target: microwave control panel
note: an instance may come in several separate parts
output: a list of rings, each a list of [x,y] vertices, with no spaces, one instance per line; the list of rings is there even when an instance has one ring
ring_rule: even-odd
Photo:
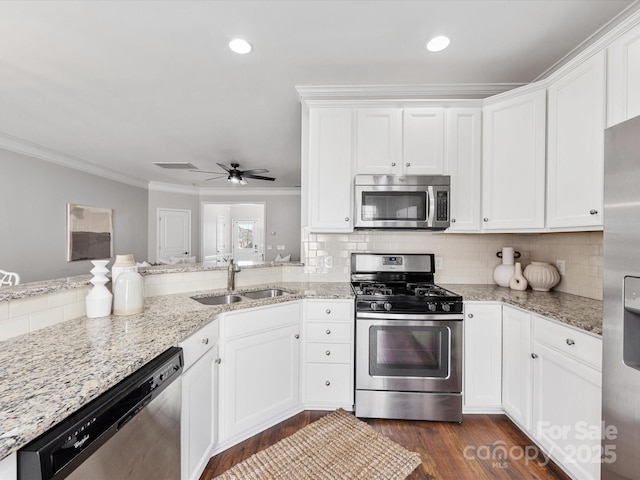
[[[436,198],[436,221],[441,221],[445,222],[448,221],[448,193],[450,192],[444,191],[437,191]]]

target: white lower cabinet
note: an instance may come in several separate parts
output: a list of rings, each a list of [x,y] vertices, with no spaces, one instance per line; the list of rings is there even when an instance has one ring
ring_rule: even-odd
[[[500,412],[502,408],[502,304],[496,304],[465,302],[464,309],[465,316],[464,323],[464,384],[463,389],[464,413],[477,413]]]
[[[503,309],[502,320],[502,364],[503,368],[502,377],[502,403],[505,413],[526,432],[531,432],[531,314],[527,312],[505,305]]]
[[[220,386],[220,448],[226,448],[287,418],[300,411],[299,390],[300,309],[299,302],[288,302],[274,305],[224,314],[221,319]]]
[[[218,348],[218,321],[214,320],[196,332],[179,344],[183,348],[184,362],[184,372],[181,379],[182,404],[181,411],[181,476],[182,480],[198,479],[203,471],[215,446],[217,435],[217,395],[218,381],[217,374]]]
[[[217,372],[218,346],[214,347],[182,376],[182,417],[181,421],[182,439],[181,455],[182,473],[182,480],[198,479],[205,468],[216,440]]]
[[[315,409],[330,409],[341,408],[352,411],[354,399],[354,365],[353,361],[354,351],[354,308],[352,300],[335,300],[304,300],[304,369],[302,395],[303,402],[306,408]]]
[[[554,323],[539,317],[534,317],[533,366],[533,437],[545,451],[573,477],[580,480],[600,479],[601,435],[601,401],[602,379],[601,368],[593,367],[593,359],[601,359],[601,340],[587,334]]]

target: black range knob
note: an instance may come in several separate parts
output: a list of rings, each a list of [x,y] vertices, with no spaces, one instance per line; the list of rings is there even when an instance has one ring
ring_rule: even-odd
[[[434,303],[428,303],[428,310],[432,312],[435,312],[436,310],[436,304]]]
[[[388,302],[385,302],[384,304],[384,308],[386,311],[390,311],[392,308],[392,304]]]
[[[441,306],[442,310],[446,312],[449,312],[450,310],[450,305],[446,303],[442,303]]]

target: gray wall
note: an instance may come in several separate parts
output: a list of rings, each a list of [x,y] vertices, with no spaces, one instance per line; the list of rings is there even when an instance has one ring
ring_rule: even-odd
[[[66,219],[67,203],[72,203],[113,209],[114,254],[133,253],[138,262],[146,258],[148,241],[147,236],[148,195],[147,190],[5,150],[0,149],[0,269],[19,272],[23,283],[88,273],[92,266],[89,261],[67,262],[67,246]]]

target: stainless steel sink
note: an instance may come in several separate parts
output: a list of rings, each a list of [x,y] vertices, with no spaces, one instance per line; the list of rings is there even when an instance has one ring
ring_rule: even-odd
[[[290,293],[280,289],[269,289],[247,292],[243,292],[241,295],[251,299],[259,299],[276,297],[289,294]]]
[[[191,297],[200,303],[207,305],[223,305],[235,303],[245,300],[242,296],[234,294],[228,294],[224,295],[219,295],[200,297]]]

